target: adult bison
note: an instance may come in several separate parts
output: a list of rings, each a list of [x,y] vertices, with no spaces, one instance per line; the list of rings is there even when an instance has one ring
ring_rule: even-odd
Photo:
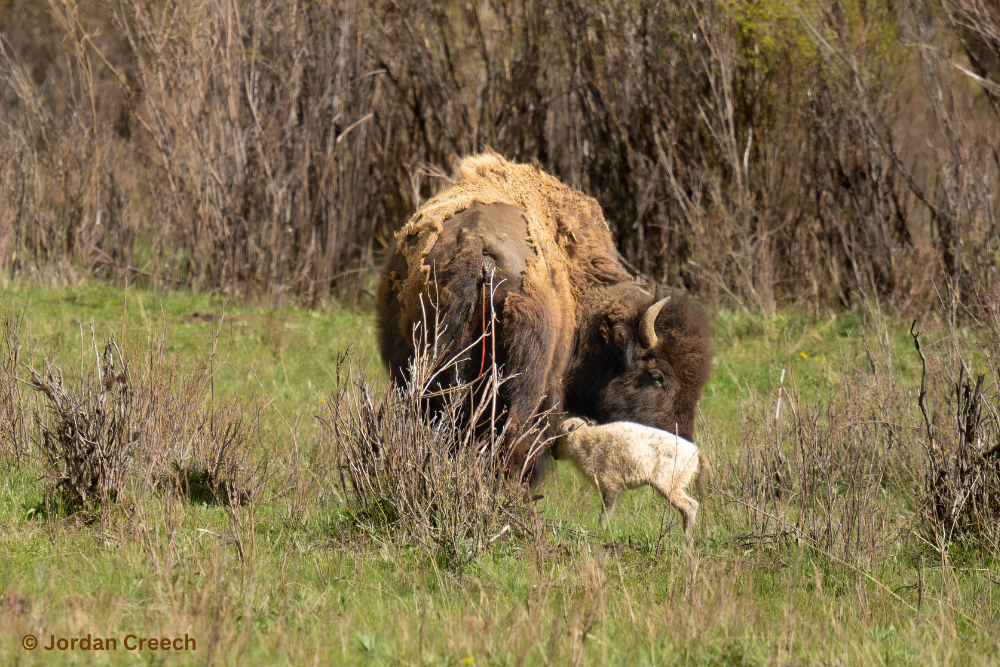
[[[639,287],[619,262],[604,216],[597,202],[532,166],[507,162],[494,152],[465,158],[459,166],[460,181],[423,205],[396,236],[397,245],[383,271],[379,293],[381,351],[395,383],[405,382],[414,351],[414,328],[420,321],[439,322],[442,343],[453,352],[473,346],[458,367],[457,380],[472,381],[496,364],[515,376],[502,386],[500,394],[507,420],[508,476],[519,482],[535,482],[544,456],[529,453],[531,442],[519,437],[536,415],[552,408],[552,415],[567,411],[603,422],[630,421],[665,429],[692,440],[696,405],[710,368],[710,335],[706,321],[681,297],[657,299]],[[493,341],[475,343],[494,313]]]

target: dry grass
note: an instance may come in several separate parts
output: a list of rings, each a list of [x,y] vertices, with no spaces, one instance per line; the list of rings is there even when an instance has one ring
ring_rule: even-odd
[[[277,304],[289,296],[314,305],[336,285],[361,287],[359,272],[371,269],[375,197],[368,136],[376,83],[363,56],[359,30],[363,8],[349,0],[267,8],[216,0],[179,5],[165,16],[157,3],[143,1],[104,5],[81,2],[18,2],[8,15],[36,22],[37,33],[23,42],[16,29],[4,37],[0,59],[7,113],[3,126],[10,161],[0,177],[4,190],[0,229],[4,267],[21,275],[77,270],[169,289],[178,284],[228,293],[271,294]],[[41,50],[54,47],[61,56],[50,62]]]

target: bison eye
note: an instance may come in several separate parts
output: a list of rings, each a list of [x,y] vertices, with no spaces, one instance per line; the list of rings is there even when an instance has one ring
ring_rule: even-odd
[[[651,380],[659,386],[662,387],[664,378],[662,374],[656,371],[650,371],[649,374]]]

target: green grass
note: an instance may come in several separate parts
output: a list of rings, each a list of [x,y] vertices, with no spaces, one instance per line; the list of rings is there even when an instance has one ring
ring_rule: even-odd
[[[216,368],[216,391],[222,395],[267,395],[282,412],[309,418],[332,387],[338,353],[354,347],[365,361],[367,376],[374,381],[382,369],[376,353],[377,328],[371,304],[359,312],[344,307],[325,312],[290,307],[278,311],[258,306],[249,306],[236,299],[176,290],[167,296],[135,290],[124,291],[104,284],[90,283],[78,287],[48,288],[10,288],[4,295],[0,307],[24,315],[23,335],[30,343],[23,352],[38,369],[44,356],[66,369],[80,369],[82,352],[86,364],[94,361],[91,325],[99,348],[110,335],[141,350],[164,334],[166,358],[181,360],[187,366],[213,362]]]
[[[918,519],[915,490],[890,479],[866,506],[885,520],[884,532],[862,522],[856,547],[837,541],[832,549],[807,532],[806,513],[791,499],[738,491],[753,451],[767,452],[774,434],[791,443],[794,424],[767,432],[782,368],[787,368],[785,405],[803,415],[810,404],[840,392],[864,390],[868,361],[860,333],[864,330],[880,372],[904,385],[919,368],[906,323],[848,312],[813,319],[791,311],[769,322],[722,309],[713,316],[715,361],[697,428],[716,466],[717,485],[703,500],[696,532],[696,568],[691,572],[683,556],[678,514],[647,488],[624,495],[609,531],[598,525],[599,497],[589,484],[558,463],[535,504],[536,534],[510,531],[465,569],[448,569],[392,527],[361,531],[352,522],[315,422],[333,385],[337,354],[353,344],[373,381],[381,370],[375,351],[375,317],[369,306],[320,312],[287,309],[277,312],[209,296],[178,292],[165,296],[88,284],[77,288],[7,290],[4,306],[24,313],[23,354],[37,365],[47,356],[68,369],[80,369],[82,324],[84,364],[93,363],[90,322],[99,347],[109,333],[141,350],[166,330],[166,349],[184,368],[226,360],[216,378],[216,396],[271,398],[284,421],[268,408],[264,441],[277,452],[289,450],[287,421],[304,450],[307,498],[275,482],[254,509],[180,500],[153,483],[134,482],[134,500],[106,513],[44,513],[42,467],[36,457],[18,469],[0,470],[0,664],[303,664],[504,665],[537,664],[708,665],[989,665],[1000,659],[996,627],[1000,604],[997,547],[987,540],[936,547]],[[20,639],[31,632],[46,646],[50,637],[117,637],[117,652],[23,650]],[[196,652],[127,651],[120,645],[126,635],[183,637],[186,633],[197,641]],[[816,498],[841,509],[860,496],[846,483]],[[745,503],[752,502],[781,517],[763,528]],[[221,312],[225,304],[224,324],[189,321],[191,312]],[[920,433],[912,410],[900,417],[905,433]],[[961,331],[971,355],[976,332]],[[928,335],[929,351],[947,347]],[[242,560],[236,542],[251,545]]]

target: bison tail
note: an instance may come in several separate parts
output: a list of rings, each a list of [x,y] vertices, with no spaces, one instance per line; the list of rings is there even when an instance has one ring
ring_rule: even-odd
[[[443,285],[449,295],[449,299],[441,323],[445,327],[442,336],[443,350],[450,351],[453,355],[467,340],[467,324],[473,320],[478,308],[482,307],[483,296],[487,296],[483,290],[484,259],[481,239],[475,238],[454,257],[449,264],[449,277]]]
[[[712,481],[714,474],[712,467],[708,458],[704,451],[700,449],[698,452],[699,466],[695,483],[700,495],[704,493],[707,485]]]

